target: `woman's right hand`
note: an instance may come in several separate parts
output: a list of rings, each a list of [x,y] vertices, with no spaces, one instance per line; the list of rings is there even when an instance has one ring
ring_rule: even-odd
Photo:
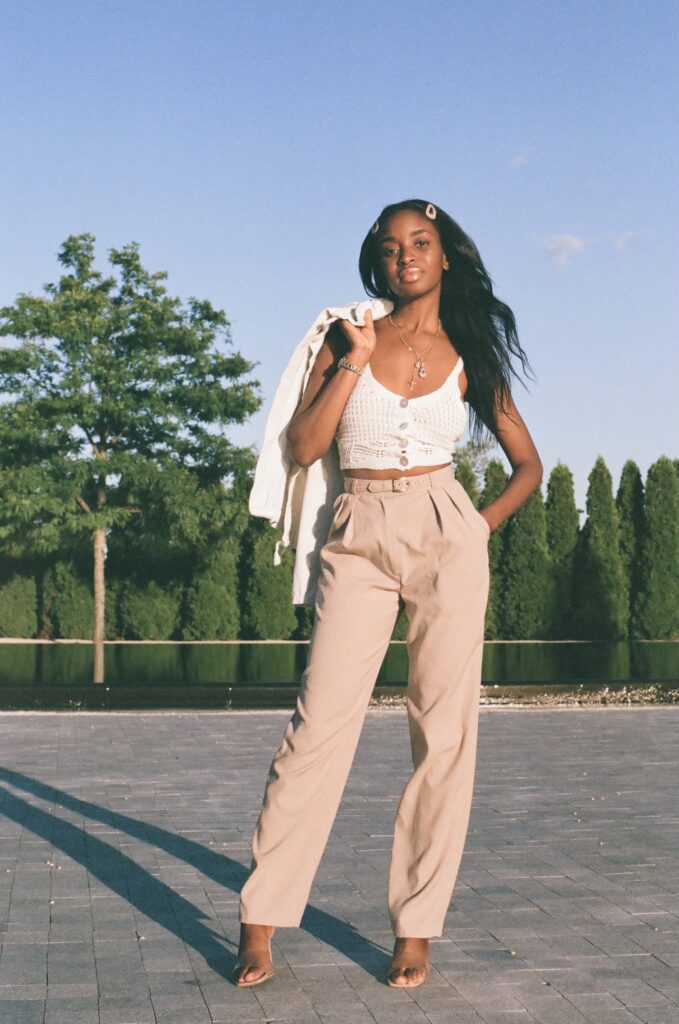
[[[377,342],[372,313],[369,309],[365,316],[365,325],[359,327],[341,318],[333,322],[318,352],[305,390],[297,409],[288,426],[286,435],[292,457],[300,466],[309,466],[328,450],[334,438],[347,401],[357,381],[357,375],[350,372],[336,372],[338,359],[343,356],[350,362],[358,366],[368,365]]]
[[[363,366],[369,362],[375,348],[376,340],[372,311],[368,309],[365,313],[365,323],[363,327],[357,326],[344,319],[339,320],[339,324],[348,342],[350,349],[346,356],[350,362]]]

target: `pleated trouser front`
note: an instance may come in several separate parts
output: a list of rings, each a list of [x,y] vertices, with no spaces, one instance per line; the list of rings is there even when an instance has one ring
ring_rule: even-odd
[[[346,480],[346,490],[337,499],[330,533],[321,554],[321,571],[308,661],[293,714],[272,762],[253,839],[251,868],[240,895],[241,922],[298,927],[343,793],[363,725],[366,710],[403,598],[409,622],[407,708],[413,768],[397,807],[386,900],[395,936],[434,937],[442,935],[467,833],[474,779],[484,624],[489,582],[488,549],[489,527],[450,468],[393,482]]]

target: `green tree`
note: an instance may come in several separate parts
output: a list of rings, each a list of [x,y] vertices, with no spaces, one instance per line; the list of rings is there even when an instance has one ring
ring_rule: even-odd
[[[88,584],[87,579],[77,571],[77,567],[71,562],[59,561],[45,574],[44,587],[45,595],[49,604],[49,617],[52,635],[66,639],[84,639],[91,630],[94,606],[92,589]]]
[[[133,639],[164,640],[176,638],[179,627],[183,591],[177,587],[163,586],[154,581],[141,585],[134,581],[130,581],[124,587],[120,602],[121,616],[125,636]]]
[[[642,585],[641,558],[641,547],[644,525],[644,489],[640,471],[635,462],[628,460],[623,467],[616,498],[616,507],[618,512],[619,522],[620,559],[626,582],[626,589],[628,596],[628,616],[632,615],[632,609],[638,606],[638,596]],[[628,618],[633,636],[635,631],[630,618]]]
[[[244,379],[254,366],[237,353],[222,350],[231,341],[227,316],[205,300],[190,298],[186,306],[165,291],[166,272],[149,273],[141,264],[137,242],[108,252],[114,275],[104,277],[94,266],[94,236],[84,234],[67,238],[57,255],[64,271],[57,284],[45,285],[45,297],[20,293],[14,305],[0,309],[0,333],[20,343],[0,349],[0,515],[0,544],[25,541],[39,551],[58,551],[68,535],[87,539],[93,548],[95,681],[103,681],[106,534],[129,525],[133,517],[144,517],[147,529],[191,539],[223,536],[235,513],[223,480],[244,475],[252,465],[252,451],[232,446],[222,428],[243,421],[259,407],[258,382]]]
[[[294,557],[292,552],[288,547],[281,552],[281,565],[273,565],[274,551],[279,535],[265,520],[252,517],[242,537],[240,565],[241,593],[241,635],[248,639],[287,639],[297,630],[298,622],[291,600],[292,576]]]
[[[2,558],[0,562],[0,637],[19,638],[32,638],[36,636],[37,628],[37,589],[35,579],[21,572],[21,568],[13,560]]]
[[[484,480],[491,453],[498,451],[498,443],[491,437],[479,443],[470,441],[456,449],[453,459],[455,476],[465,487],[474,501],[479,489],[479,482]]]
[[[239,635],[240,619],[238,576],[238,547],[230,538],[207,553],[204,562],[194,574],[186,599],[186,614],[183,635],[184,640],[236,639]]]
[[[469,457],[469,451],[464,453],[460,451],[455,460],[454,468],[455,478],[463,487],[476,507],[480,498],[478,497],[479,489],[477,473]]]
[[[502,569],[507,533],[510,520],[506,520],[489,536],[488,547],[490,576],[488,601],[485,619],[485,636],[490,639],[500,638],[502,579]],[[508,481],[508,475],[499,459],[491,459],[486,467],[484,484],[477,507],[482,508],[492,503],[504,490]]]
[[[547,637],[549,628],[548,611],[552,604],[551,589],[551,566],[547,544],[545,509],[541,489],[537,488],[507,522],[506,540],[502,563],[499,625],[504,639],[541,639]]]
[[[638,575],[641,581],[633,609],[633,635],[648,639],[675,638],[679,629],[679,484],[672,461],[663,455],[649,468],[646,480],[644,508],[644,523],[640,548]]]
[[[579,529],[579,521],[574,492],[574,483],[571,471],[562,462],[557,462],[548,479],[545,506],[548,548],[552,570],[551,606],[548,610],[548,637],[556,639],[565,639],[573,636],[573,577],[575,554]]]
[[[579,638],[596,640],[624,638],[627,634],[628,620],[628,600],[627,585],[620,554],[619,519],[612,492],[612,478],[603,458],[599,455],[588,479],[589,484],[586,501],[587,520],[578,537],[574,569],[575,601],[574,613],[576,634]]]

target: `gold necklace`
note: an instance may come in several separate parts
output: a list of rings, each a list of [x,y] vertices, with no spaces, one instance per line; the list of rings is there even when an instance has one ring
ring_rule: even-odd
[[[420,356],[415,348],[408,343],[403,336],[399,327],[393,319],[391,314],[387,317],[394,328],[395,328],[400,339],[406,348],[415,355],[415,360],[412,375],[409,384],[409,389],[412,390],[415,382],[416,373],[422,379],[426,378],[427,372],[424,366],[424,358],[431,350],[438,337],[442,324],[439,318],[437,329],[431,342]]]

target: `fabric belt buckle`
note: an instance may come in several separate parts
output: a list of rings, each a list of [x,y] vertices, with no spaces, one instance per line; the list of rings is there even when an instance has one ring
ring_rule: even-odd
[[[402,492],[408,490],[410,485],[410,480],[403,478],[398,478],[393,481],[393,488],[395,491]]]

